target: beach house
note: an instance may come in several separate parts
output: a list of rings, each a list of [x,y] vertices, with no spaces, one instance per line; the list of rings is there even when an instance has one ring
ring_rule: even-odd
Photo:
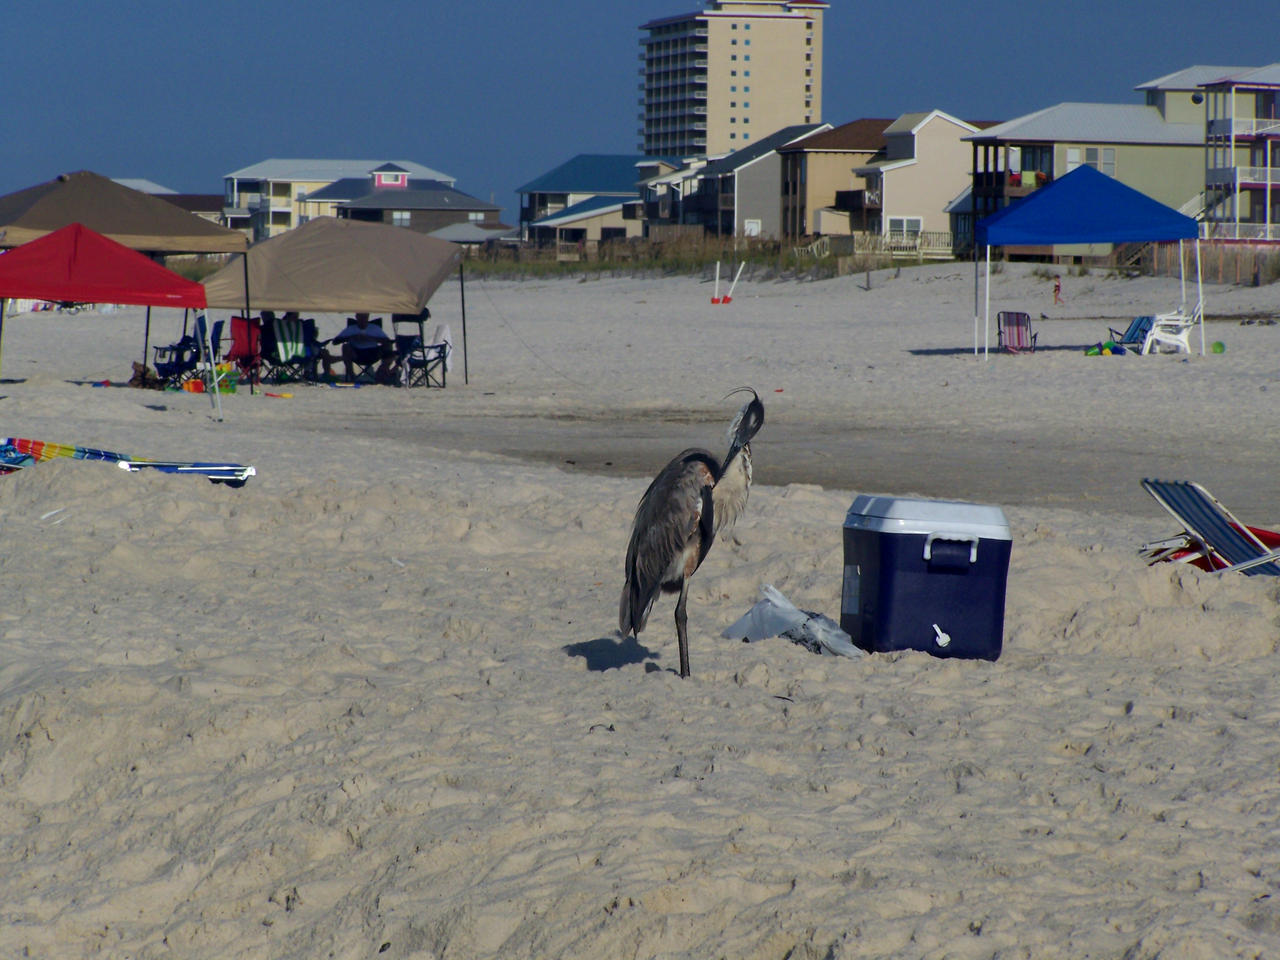
[[[815,133],[832,129],[829,124],[802,124],[782,128],[741,149],[707,163],[697,170],[697,189],[683,201],[683,222],[703,225],[705,232],[718,236],[735,236],[775,238],[782,237],[783,219],[781,185],[783,164],[778,150]]]
[[[1137,86],[1146,95],[1144,104],[1124,104],[1065,102],[1001,123],[965,137],[972,147],[971,171],[974,212],[980,219],[1078,167],[1086,164],[1169,206],[1195,216],[1202,210],[1205,181],[1205,130],[1202,83],[1205,77],[1231,68],[1196,67]]]
[[[1219,69],[1218,75],[1205,77],[1200,85],[1204,95],[1206,150],[1204,235],[1212,239],[1280,242],[1280,114],[1277,109],[1277,97],[1280,92],[1280,63],[1258,68]]]
[[[948,206],[968,185],[970,177],[970,146],[961,139],[980,130],[979,126],[936,109],[928,112],[904,113],[884,130],[885,145],[875,158],[853,169],[866,183],[862,199],[863,231],[882,236],[888,249],[941,257],[952,257],[955,245]]]
[[[781,203],[782,235],[791,239],[813,234],[848,235],[855,229],[867,229],[868,219],[879,209],[874,198],[866,195],[866,182],[854,170],[873,159],[885,146],[884,132],[893,121],[889,118],[863,118],[819,131],[781,147],[778,152],[781,166]]]
[[[428,234],[453,224],[470,223],[482,228],[502,231],[509,228],[499,222],[501,208],[458,190],[450,184],[440,181],[411,178],[405,168],[396,163],[385,163],[376,168],[366,177],[344,178],[303,197],[303,202],[309,205],[332,204],[336,217],[400,226]]]
[[[653,177],[676,170],[680,164],[669,158],[611,154],[579,154],[519,187],[520,205],[519,223],[521,239],[542,243],[562,242],[567,243],[596,242],[642,235],[644,218],[638,212],[641,200],[640,184]]]
[[[282,233],[314,217],[336,215],[337,200],[307,200],[308,196],[344,178],[368,179],[376,169],[386,164],[387,160],[286,159],[274,158],[256,163],[224,175],[222,222],[226,226],[244,231],[255,241]],[[457,180],[452,176],[411,161],[390,161],[403,170],[408,178],[442,182],[452,187]]]

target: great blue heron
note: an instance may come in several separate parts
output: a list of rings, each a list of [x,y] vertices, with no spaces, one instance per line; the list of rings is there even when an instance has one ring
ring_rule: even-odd
[[[706,449],[690,448],[680,453],[654,478],[638,504],[626,557],[625,580],[620,603],[619,620],[622,636],[637,635],[644,629],[651,607],[660,592],[680,593],[675,610],[681,677],[689,676],[686,603],[689,579],[705,558],[717,534],[733,525],[746,506],[753,471],[749,443],[764,423],[764,408],[754,389],[746,388],[733,392],[751,392],[753,398],[738,411],[727,432],[729,448],[722,464]]]

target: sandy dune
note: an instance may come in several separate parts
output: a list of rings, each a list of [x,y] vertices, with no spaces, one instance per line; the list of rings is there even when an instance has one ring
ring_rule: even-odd
[[[1137,485],[1144,474],[1201,480],[1250,523],[1280,524],[1280,480],[1272,464],[1280,429],[1280,325],[1241,321],[1280,314],[1280,289],[1210,287],[1208,336],[1227,345],[1221,356],[1084,357],[1110,326],[1177,303],[1177,282],[1064,276],[1065,307],[1052,308],[1050,283],[1015,265],[993,279],[993,308],[1044,312],[1036,356],[974,358],[972,270],[952,264],[813,283],[742,281],[730,306],[710,306],[710,285],[686,278],[467,283],[468,378],[457,363],[446,391],[272,387],[292,397],[226,396],[221,424],[204,396],[88,385],[125,379],[142,343],[142,311],[10,317],[4,327],[0,432],[164,458],[241,460],[260,472],[244,489],[62,461],[0,479],[5,597],[0,614],[0,957],[318,958],[773,957],[784,958],[1267,957],[1280,945],[1280,659],[1280,598],[1275,581],[1142,565],[1136,547],[1176,527]],[[1004,654],[997,663],[942,661],[920,654],[820,658],[780,638],[748,645],[718,636],[771,582],[800,606],[839,616],[842,518],[856,492],[919,494],[1002,504],[1013,529]],[[718,449],[742,383],[761,391],[768,419],[754,446],[758,482],[743,522],[713,549],[690,591],[692,679],[678,679],[670,600],[661,600],[638,643],[615,636],[617,600],[630,517],[649,475],[690,442]],[[447,285],[432,311],[461,332],[456,286]],[[155,311],[152,341],[171,339],[182,318]]]

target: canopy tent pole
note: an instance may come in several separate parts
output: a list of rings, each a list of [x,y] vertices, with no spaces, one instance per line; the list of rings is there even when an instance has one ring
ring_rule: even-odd
[[[464,385],[469,384],[467,343],[465,299],[465,289],[464,268],[463,263],[459,260],[459,272],[461,307],[462,333],[464,360]]]
[[[249,247],[247,246],[242,256],[244,287],[244,320],[246,325],[251,324],[249,271],[247,258]],[[254,364],[249,376],[250,394],[257,394],[259,365]]]
[[[1184,241],[1179,238],[1178,245],[1179,243],[1180,291],[1180,312],[1185,314],[1186,310],[1186,269],[1184,245]]]
[[[149,336],[151,317],[151,307],[149,304],[146,308],[144,331],[144,347],[143,351],[142,364],[144,372],[147,366],[147,358],[149,347]]]
[[[974,259],[974,308],[973,317],[974,328],[973,352],[976,357],[978,353],[978,329],[980,306],[979,302],[980,290],[980,258],[975,239],[973,261]]]
[[[1199,314],[1201,341],[1201,356],[1205,356],[1205,322],[1202,280],[1202,270],[1200,240],[1198,234],[1195,240],[1197,293],[1197,310]]]
[[[984,310],[984,346],[983,350],[984,359],[989,358],[989,335],[990,295],[990,276],[991,246],[988,242],[986,246],[986,272],[984,290],[985,303]]]
[[[2,360],[2,351],[3,329],[8,298],[0,297],[0,360]]]

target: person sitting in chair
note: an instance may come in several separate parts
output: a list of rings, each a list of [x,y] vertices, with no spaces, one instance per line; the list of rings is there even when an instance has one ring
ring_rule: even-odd
[[[370,322],[369,313],[357,313],[332,342],[341,346],[341,356],[345,369],[345,376],[348,381],[354,380],[354,364],[369,365],[376,361],[380,361],[374,377],[380,383],[394,383],[396,360],[394,341],[381,327]],[[329,362],[326,362],[326,375],[329,371]]]

